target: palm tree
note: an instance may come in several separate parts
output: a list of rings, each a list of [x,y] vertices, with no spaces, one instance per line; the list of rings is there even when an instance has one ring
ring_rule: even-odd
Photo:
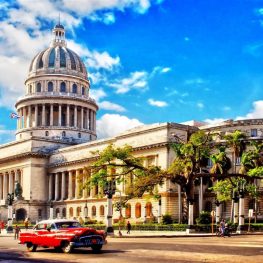
[[[233,174],[236,174],[236,165],[237,157],[240,157],[241,154],[244,149],[244,140],[246,137],[245,133],[242,132],[238,130],[237,130],[233,132],[225,135],[224,138],[226,141],[227,146],[228,146],[231,148],[232,152],[232,156],[233,170]],[[232,198],[231,211],[231,220],[233,223],[234,215],[234,201]],[[232,181],[231,182],[233,185]]]

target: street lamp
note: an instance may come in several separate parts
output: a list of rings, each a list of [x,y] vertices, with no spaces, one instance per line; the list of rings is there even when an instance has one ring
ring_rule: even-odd
[[[13,209],[12,207],[14,199],[14,193],[8,193],[7,196],[8,213],[8,218],[7,227],[6,231],[9,233],[12,233],[13,231],[12,223],[13,221]]]
[[[237,233],[241,234],[244,230],[244,202],[245,190],[245,186],[246,182],[244,181],[240,181],[240,183],[238,183],[239,200],[239,220],[238,224]]]
[[[54,217],[54,213],[53,209],[54,211],[53,204],[54,203],[50,202],[50,217],[49,215],[50,219],[53,219]]]
[[[86,201],[84,209],[84,219],[85,225],[87,223],[88,219],[88,213],[87,200]]]
[[[215,202],[216,208],[216,224],[219,224],[220,220],[220,218],[221,210],[220,212],[221,208],[220,210],[221,206],[220,208],[221,203],[217,198]]]
[[[238,192],[234,190],[233,189],[232,199],[234,204],[233,209],[234,210],[233,213],[233,223],[236,224],[238,223],[238,203],[239,199]]]
[[[114,234],[113,226],[112,225],[112,196],[115,194],[116,190],[116,182],[113,180],[109,180],[111,181],[107,181],[104,186],[104,194],[107,195],[107,204],[108,208],[107,221],[107,230],[106,228],[107,234],[112,235]]]

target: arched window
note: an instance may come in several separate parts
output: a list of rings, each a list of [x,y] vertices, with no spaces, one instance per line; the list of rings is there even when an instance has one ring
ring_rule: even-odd
[[[141,204],[140,203],[136,203],[135,208],[135,216],[136,218],[140,218],[141,216]]]
[[[74,83],[72,86],[72,93],[77,93],[77,85]]]
[[[146,205],[146,215],[147,217],[151,217],[152,215],[152,205],[149,201]]]
[[[49,81],[51,82],[48,82],[48,92],[53,92],[53,82]]]
[[[212,210],[212,203],[209,201],[208,200],[205,204],[205,211],[211,212]]]
[[[41,220],[42,218],[42,209],[38,209],[38,219]]]
[[[104,212],[105,214],[104,210],[104,206],[102,204],[100,207],[100,216],[104,216]]]
[[[63,208],[62,211],[62,217],[65,218],[66,218],[66,208]]]
[[[68,48],[67,50],[70,58],[71,64],[71,68],[72,70],[76,70],[76,64],[75,59],[72,53]]]
[[[29,88],[29,92],[31,95],[32,91],[32,85],[30,85]]]
[[[45,136],[49,136],[49,132],[47,131],[45,131]]]
[[[55,49],[53,48],[49,56],[49,62],[48,67],[54,67],[55,63]]]
[[[77,207],[76,212],[77,217],[79,217],[81,212],[81,207]]]
[[[128,204],[126,206],[125,212],[125,216],[126,218],[130,218],[131,216],[131,206],[132,205]]]
[[[37,84],[37,92],[41,92],[41,83],[39,81]]]
[[[92,206],[92,217],[95,217],[96,215],[96,206]]]
[[[64,131],[62,131],[62,137],[66,137],[66,132]]]
[[[39,57],[39,60],[37,68],[43,68],[43,57],[44,51],[42,52],[41,53]]]
[[[85,95],[85,87],[82,87],[82,95]]]
[[[56,218],[59,218],[60,216],[60,209],[58,208],[56,208]]]
[[[66,92],[66,86],[65,82],[61,82],[60,87],[60,92]]]
[[[72,217],[73,217],[73,208],[71,206],[69,209],[69,216]]]
[[[60,67],[66,67],[66,58],[65,51],[60,47],[59,46],[60,60]]]

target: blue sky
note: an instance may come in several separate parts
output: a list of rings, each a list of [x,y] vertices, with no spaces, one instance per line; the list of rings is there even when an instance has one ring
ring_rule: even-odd
[[[60,12],[61,23],[65,26],[68,46],[79,54],[85,62],[92,85],[91,94],[97,101],[100,108],[97,118],[98,122],[98,133],[100,137],[113,136],[122,131],[141,124],[149,124],[159,122],[182,122],[192,120],[205,121],[211,123],[229,119],[262,118],[263,114],[263,0],[139,0],[28,0],[0,1],[0,112],[1,116],[0,129],[0,144],[14,139],[15,121],[9,118],[10,112],[14,111],[14,102],[24,94],[24,82],[30,62],[34,55],[48,46],[51,39],[51,30],[57,21]]]

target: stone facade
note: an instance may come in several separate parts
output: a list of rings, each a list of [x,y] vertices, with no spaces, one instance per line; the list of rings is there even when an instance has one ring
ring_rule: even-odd
[[[90,84],[87,78],[87,73],[84,65],[80,58],[72,51],[66,48],[64,26],[58,25],[53,29],[53,39],[50,47],[39,53],[32,61],[27,80],[25,81],[26,91],[25,96],[17,101],[16,106],[17,112],[21,116],[17,123],[16,141],[0,146],[0,220],[7,220],[7,208],[6,204],[7,194],[14,192],[15,182],[19,182],[22,187],[22,198],[14,201],[13,210],[16,220],[24,220],[27,216],[32,221],[53,217],[82,218],[86,217],[106,222],[107,216],[107,198],[102,193],[102,189],[95,187],[89,191],[80,187],[85,180],[83,170],[95,159],[91,151],[102,150],[110,144],[121,146],[127,144],[133,147],[135,157],[145,157],[145,166],[158,165],[165,169],[169,167],[174,158],[174,153],[169,145],[178,137],[183,140],[187,140],[189,134],[199,129],[203,129],[212,133],[227,133],[238,129],[245,132],[250,140],[257,139],[263,139],[263,119],[235,121],[229,120],[219,125],[209,126],[203,126],[199,123],[190,125],[173,123],[163,123],[141,126],[127,131],[115,137],[96,141],[96,114],[98,107],[95,101],[89,97]],[[181,194],[179,186],[167,181],[158,188],[161,198],[161,204],[156,200],[146,195],[143,199],[130,200],[126,209],[122,211],[123,215],[133,222],[144,222],[168,213],[178,220],[181,215],[182,206],[177,203]],[[215,210],[215,195],[208,190],[208,185],[203,188],[196,187],[196,198],[195,215],[201,210]],[[114,202],[119,201],[124,194],[126,185],[122,183],[117,186],[118,190],[113,197]],[[223,205],[222,216],[227,218],[230,214],[230,202]],[[245,214],[248,214],[249,202],[248,198],[245,203]],[[118,220],[119,212],[113,210],[113,219]],[[261,199],[259,212],[263,214],[263,203]],[[200,190],[204,196],[203,200],[199,198]],[[262,191],[262,183],[258,183]]]

